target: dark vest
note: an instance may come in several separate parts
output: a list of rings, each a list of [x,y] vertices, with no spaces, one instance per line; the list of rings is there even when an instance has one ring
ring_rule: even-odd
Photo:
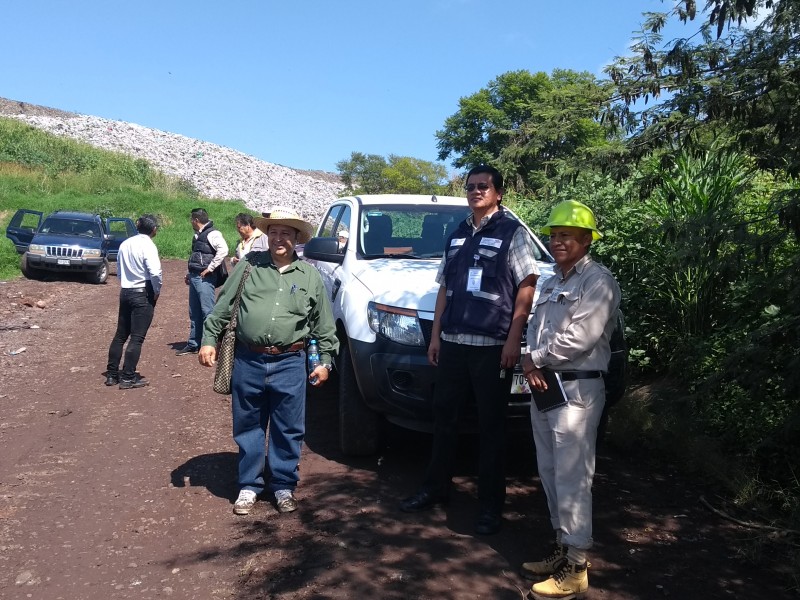
[[[188,263],[188,269],[190,273],[199,273],[205,270],[211,262],[216,254],[216,250],[207,240],[209,233],[214,230],[213,222],[209,221],[208,223],[193,242],[191,254]]]
[[[446,244],[447,260],[444,272],[444,280],[447,291],[447,303],[441,318],[442,331],[449,334],[468,333],[485,335],[497,339],[507,338],[511,323],[518,286],[508,262],[508,253],[514,233],[521,224],[510,216],[502,208],[492,216],[486,226],[473,235],[473,227],[465,221],[449,237]],[[472,266],[480,267],[482,271],[480,290],[475,292],[467,291],[469,271]],[[454,245],[453,241],[464,240],[460,245]]]

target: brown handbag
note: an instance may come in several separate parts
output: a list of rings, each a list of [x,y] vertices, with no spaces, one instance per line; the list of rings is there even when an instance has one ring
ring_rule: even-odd
[[[217,345],[216,367],[213,384],[213,391],[217,393],[227,395],[231,393],[231,382],[234,359],[236,339],[236,330],[240,301],[243,288],[252,268],[251,264],[247,262],[234,299],[230,320]]]

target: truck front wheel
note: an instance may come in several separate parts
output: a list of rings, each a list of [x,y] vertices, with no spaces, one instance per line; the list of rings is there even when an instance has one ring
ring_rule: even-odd
[[[89,273],[87,277],[90,282],[96,284],[104,284],[107,280],[109,272],[109,264],[107,260],[104,260],[101,266],[95,270]]]
[[[40,269],[32,267],[29,262],[27,253],[22,255],[20,263],[20,269],[22,273],[27,279],[38,280],[42,279],[44,276],[44,271]]]
[[[351,354],[347,344],[342,344],[340,351],[337,367],[339,374],[339,414],[340,446],[343,453],[349,456],[362,456],[374,454],[378,449],[378,415],[366,405],[360,392],[355,376]]]

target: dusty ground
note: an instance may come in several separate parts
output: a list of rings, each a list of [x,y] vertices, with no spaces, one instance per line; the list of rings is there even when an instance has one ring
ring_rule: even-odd
[[[165,286],[140,364],[140,371],[154,383],[149,388],[124,391],[102,385],[107,348],[115,327],[118,287],[114,276],[102,287],[75,281],[11,281],[0,285],[0,598],[48,600],[269,598],[274,599],[398,599],[461,598],[514,599],[523,597],[529,585],[515,574],[520,562],[534,558],[551,538],[529,438],[513,438],[509,454],[509,494],[503,532],[483,539],[471,533],[476,504],[473,474],[474,442],[466,438],[451,508],[417,516],[396,511],[397,499],[414,488],[429,451],[429,437],[386,428],[386,445],[379,456],[361,459],[343,458],[336,445],[336,386],[308,397],[308,439],[301,466],[300,511],[280,516],[269,502],[260,502],[250,517],[233,516],[236,448],[231,439],[228,400],[210,391],[212,371],[199,366],[194,355],[175,357],[173,349],[186,341],[188,325],[182,262],[165,262]],[[735,550],[756,533],[715,515],[698,502],[701,493],[714,500],[714,492],[647,464],[644,457],[621,456],[606,448],[599,457],[595,491],[595,533],[589,598],[610,600],[738,598],[797,598],[786,576],[775,570],[775,553],[767,552],[759,565]]]

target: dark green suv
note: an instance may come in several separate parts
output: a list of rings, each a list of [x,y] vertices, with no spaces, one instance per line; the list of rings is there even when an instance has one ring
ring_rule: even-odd
[[[22,208],[12,218],[6,230],[6,236],[13,242],[18,253],[22,254],[20,267],[23,274],[29,279],[41,279],[46,272],[65,273],[83,273],[91,283],[104,284],[109,275],[109,262],[115,262],[121,242],[137,233],[133,222],[130,218],[111,217],[105,218],[96,214],[62,211],[57,211],[44,218],[42,212]]]

